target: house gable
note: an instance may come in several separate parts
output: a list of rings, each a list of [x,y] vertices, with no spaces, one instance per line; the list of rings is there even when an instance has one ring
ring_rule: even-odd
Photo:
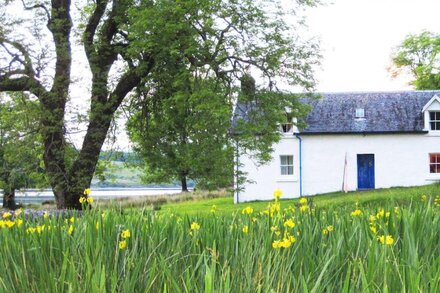
[[[422,110],[422,111],[424,118],[424,131],[428,131],[432,134],[437,135],[440,133],[440,99],[438,95],[434,95],[425,105]]]
[[[422,112],[424,112],[432,110],[436,111],[440,111],[440,98],[437,96],[439,95],[434,95],[424,107],[423,106]]]

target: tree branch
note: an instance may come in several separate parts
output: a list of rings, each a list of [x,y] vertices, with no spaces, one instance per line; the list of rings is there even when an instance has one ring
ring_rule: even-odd
[[[42,9],[44,10],[49,24],[51,20],[51,16],[49,11],[45,5],[41,4],[36,4],[32,6],[27,6],[24,0],[21,0],[22,3],[25,10]]]
[[[0,44],[5,50],[13,59],[11,60],[10,65],[11,66],[14,61],[15,60],[19,62],[24,68],[26,72],[26,74],[32,78],[36,75],[33,69],[32,62],[30,55],[27,51],[25,47],[21,44],[15,41],[11,41],[5,38],[0,38]],[[9,50],[6,44],[8,44],[13,47],[20,52],[24,59],[24,60],[21,59],[19,55]]]
[[[17,92],[28,91],[38,97],[47,92],[45,88],[35,79],[26,76],[17,78],[14,79],[10,78],[11,73],[8,74],[0,75],[0,92],[8,91]]]
[[[91,16],[86,26],[83,36],[84,45],[86,54],[89,61],[93,59],[96,51],[94,44],[94,39],[98,25],[102,18],[105,12],[106,7],[108,3],[108,0],[96,0],[96,7]]]

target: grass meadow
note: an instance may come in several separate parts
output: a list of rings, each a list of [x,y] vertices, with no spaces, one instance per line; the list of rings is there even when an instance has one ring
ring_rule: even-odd
[[[0,292],[247,292],[440,292],[440,191],[437,184],[427,187],[400,190],[406,195],[369,200],[357,194],[346,195],[345,202],[336,195],[327,198],[319,197],[290,200],[278,200],[281,191],[276,191],[272,202],[235,205],[235,211],[229,212],[230,203],[223,207],[219,201],[226,198],[205,200],[213,204],[201,208],[193,201],[193,209],[199,209],[199,213],[186,213],[165,205],[157,212],[147,208],[125,209],[118,207],[94,208],[83,213],[58,216],[46,214],[31,217],[23,213],[14,214],[4,213],[0,225],[0,264],[3,268],[0,277]],[[332,204],[325,204],[325,200],[333,200]]]

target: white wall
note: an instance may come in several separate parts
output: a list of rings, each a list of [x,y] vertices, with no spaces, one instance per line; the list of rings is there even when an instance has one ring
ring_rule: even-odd
[[[440,136],[432,134],[381,134],[376,135],[302,135],[302,142],[303,196],[342,190],[345,156],[347,152],[347,184],[348,190],[357,190],[357,154],[374,154],[375,164],[375,188],[385,188],[395,186],[412,186],[428,184],[440,179],[440,174],[429,174],[429,153],[440,153]],[[255,181],[257,183],[245,185],[245,190],[238,194],[238,201],[263,200],[273,199],[272,192],[277,188],[282,189],[284,193],[283,198],[299,197],[299,141],[293,136],[285,138],[275,146],[275,150],[272,161],[267,165],[258,167],[247,157],[241,157],[240,161],[244,164],[240,169],[248,173],[248,179]],[[294,155],[294,176],[285,181],[280,174],[279,155],[289,155]]]
[[[255,161],[250,158],[250,156],[241,156],[239,160],[242,165],[239,170],[247,173],[247,180],[253,182],[244,184],[245,190],[238,192],[238,198],[236,193],[234,198],[235,202],[251,201],[256,200],[269,200],[273,199],[272,193],[276,188],[280,188],[283,192],[283,198],[292,198],[299,197],[299,148],[298,139],[291,133],[286,133],[281,141],[274,146],[274,151],[272,161],[267,164],[262,166],[258,166]],[[279,155],[293,155],[294,163],[294,172],[293,176],[281,176],[280,159]]]

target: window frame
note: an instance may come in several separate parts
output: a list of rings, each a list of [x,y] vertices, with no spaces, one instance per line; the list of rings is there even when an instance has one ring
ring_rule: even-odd
[[[281,155],[279,156],[280,160],[280,175],[284,177],[285,176],[293,176],[294,174],[294,156],[292,155]],[[286,158],[287,158],[287,160],[286,164],[283,164],[283,157]],[[291,159],[291,164],[289,164],[289,156]],[[285,174],[283,174],[283,169],[286,170]],[[289,172],[290,170],[291,172],[291,173]]]
[[[429,170],[430,174],[440,174],[440,153],[430,153],[429,156]],[[433,158],[435,158],[434,161],[433,163]],[[434,170],[433,168],[434,166]]]
[[[428,111],[429,117],[429,123],[428,121],[429,126],[429,130],[432,131],[440,131],[440,111]],[[434,118],[433,120],[431,114],[434,114]],[[433,127],[434,124],[434,129]]]

